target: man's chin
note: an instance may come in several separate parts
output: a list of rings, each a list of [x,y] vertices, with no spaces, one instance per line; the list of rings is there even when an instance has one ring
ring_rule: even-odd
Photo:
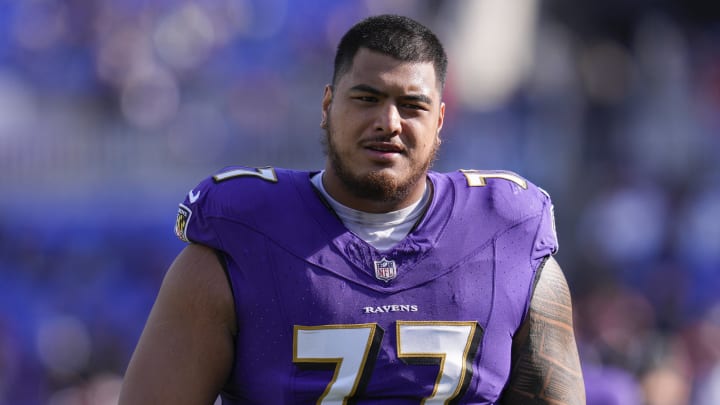
[[[359,186],[356,190],[359,197],[387,202],[400,201],[406,198],[412,186],[407,179],[392,169],[382,169],[371,171],[360,177],[357,185]]]
[[[418,180],[416,172],[413,176],[413,171],[402,162],[395,162],[385,165],[374,162],[357,162],[353,165],[344,163],[339,157],[330,150],[330,162],[337,176],[348,192],[360,199],[379,202],[397,202],[405,200],[413,189]],[[419,173],[423,177],[424,173]]]
[[[369,170],[364,173],[360,177],[371,179],[378,179],[378,181],[400,183],[402,178],[405,177],[399,170],[393,167],[378,167]]]

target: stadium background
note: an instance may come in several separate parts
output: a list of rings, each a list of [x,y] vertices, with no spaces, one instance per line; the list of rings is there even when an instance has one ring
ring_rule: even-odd
[[[620,404],[720,404],[720,11],[710,1],[608,0],[601,2],[514,0],[403,1],[177,0],[0,0],[0,404],[110,404],[115,402],[120,379],[168,264],[184,245],[173,236],[176,205],[199,180],[223,166],[233,164],[315,169],[323,158],[319,144],[320,98],[331,73],[334,46],[342,32],[362,16],[389,11],[409,15],[432,27],[446,44],[451,63],[445,98],[448,106],[442,151],[435,169],[484,168],[514,170],[543,186],[554,198],[561,250],[558,255],[574,292],[576,324],[590,395],[607,385]]]

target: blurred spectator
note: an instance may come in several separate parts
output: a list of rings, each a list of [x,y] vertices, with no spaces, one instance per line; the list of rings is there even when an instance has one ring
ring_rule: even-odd
[[[637,405],[643,403],[642,394],[639,383],[633,374],[621,368],[608,366],[599,366],[592,364],[583,364],[583,373],[586,384],[586,395],[587,405]]]

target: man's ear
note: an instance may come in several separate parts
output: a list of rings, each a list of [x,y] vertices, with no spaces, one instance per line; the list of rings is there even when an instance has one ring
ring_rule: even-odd
[[[438,119],[437,133],[438,137],[443,126],[444,122],[445,107],[445,103],[441,101],[440,105]]]
[[[333,96],[333,86],[329,84],[325,86],[322,102],[321,120],[320,127],[326,130],[327,126],[329,112],[329,109],[331,105]]]

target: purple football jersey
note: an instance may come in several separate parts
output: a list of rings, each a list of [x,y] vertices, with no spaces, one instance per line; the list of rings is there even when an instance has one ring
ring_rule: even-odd
[[[233,373],[223,393],[223,404],[339,404],[343,403],[434,404],[450,403],[489,404],[497,402],[509,378],[512,338],[526,315],[536,272],[543,259],[557,249],[550,199],[542,190],[513,173],[496,171],[461,171],[445,174],[429,172],[434,192],[428,211],[409,235],[390,251],[380,252],[348,230],[314,189],[309,178],[315,173],[279,169],[231,167],[207,179],[192,190],[181,205],[175,231],[182,240],[208,245],[222,253],[234,296],[238,327]]]

